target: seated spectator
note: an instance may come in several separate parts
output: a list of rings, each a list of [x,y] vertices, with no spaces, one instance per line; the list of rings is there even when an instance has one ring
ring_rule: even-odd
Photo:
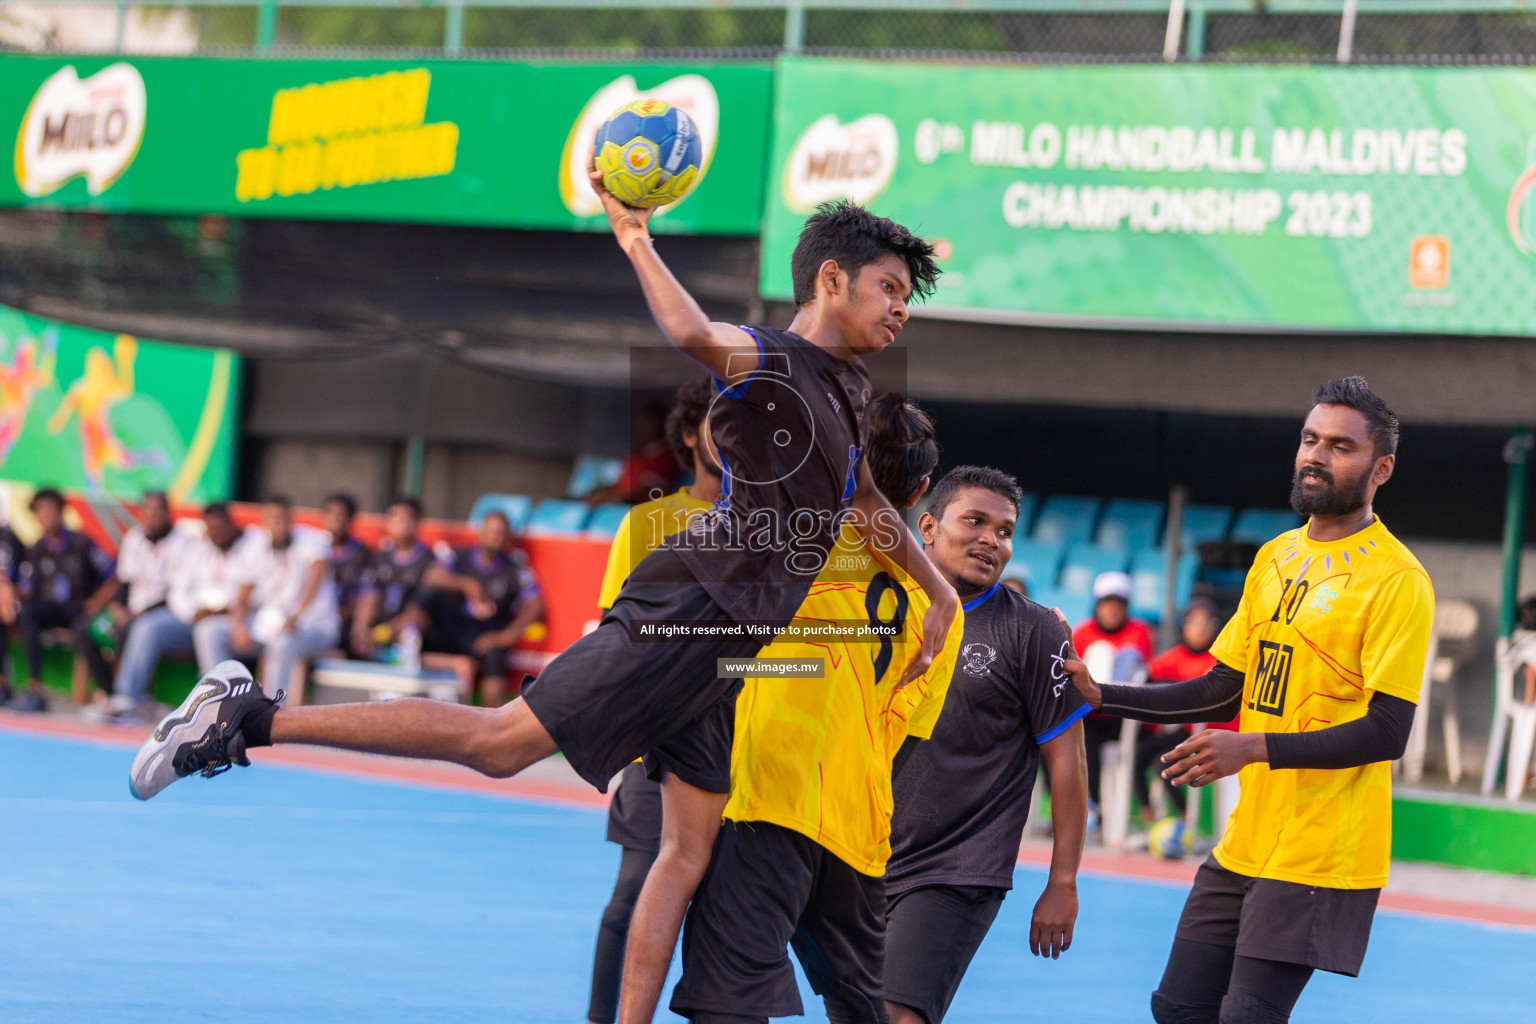
[[[417,537],[422,507],[414,498],[397,497],[386,507],[385,520],[386,536],[378,552],[374,554],[363,577],[353,617],[350,642],[351,654],[361,658],[372,658],[380,645],[392,644],[406,625],[414,624],[420,613],[408,606],[419,604],[424,592],[424,576],[435,561],[433,554]]]
[[[536,580],[521,551],[509,550],[510,524],[500,512],[490,512],[482,523],[478,545],[455,552],[450,560],[431,566],[424,580],[432,589],[421,602],[426,618],[423,650],[432,652],[476,657],[482,706],[497,707],[503,702],[507,653],[527,627],[543,617],[543,602]]]
[[[1094,609],[1092,616],[1077,626],[1072,633],[1073,646],[1082,657],[1095,643],[1108,643],[1115,651],[1113,678],[1117,681],[1129,680],[1152,657],[1153,639],[1149,625],[1129,616],[1128,610],[1132,579],[1124,572],[1109,572],[1098,575],[1093,584]],[[1084,721],[1084,735],[1088,766],[1090,802],[1090,830],[1096,823],[1100,789],[1101,753],[1105,743],[1118,741],[1121,729],[1121,719],[1092,712]]]
[[[114,684],[114,693],[107,706],[108,714],[128,719],[141,717],[160,654],[182,636],[186,629],[167,606],[173,579],[185,570],[195,545],[191,538],[175,529],[164,492],[150,492],[145,494],[141,509],[142,524],[129,529],[120,547],[113,596],[108,605],[117,634],[123,638]],[[179,649],[190,650],[189,633]]]
[[[8,706],[15,710],[44,712],[47,708],[46,691],[42,683],[43,633],[50,629],[70,629],[76,650],[85,658],[93,681],[102,692],[111,691],[112,677],[104,657],[90,631],[90,625],[115,588],[113,559],[83,534],[66,529],[63,522],[64,498],[55,488],[39,488],[29,505],[44,535],[24,552],[17,571],[17,589],[21,600],[17,621],[25,649],[28,671],[28,692],[15,698]]]
[[[7,524],[0,523],[0,705],[9,702],[13,695],[11,687],[11,662],[9,648],[9,629],[15,624],[19,610],[19,599],[15,586],[15,575],[24,547]]]
[[[355,499],[349,494],[338,492],[327,497],[323,504],[324,527],[330,536],[329,554],[340,622],[341,642],[345,644],[350,637],[353,615],[358,597],[374,553],[351,533],[357,508]]]
[[[1005,575],[1003,581],[1004,585],[1025,597],[1029,597],[1028,581],[1021,576],[1015,575]]]
[[[663,405],[652,405],[643,410],[637,425],[637,443],[624,459],[620,478],[615,484],[595,490],[584,499],[592,506],[609,502],[637,503],[658,498],[671,491],[680,474],[681,468],[666,434],[666,425],[669,409]]]
[[[1220,631],[1214,604],[1198,597],[1187,606],[1182,619],[1180,643],[1152,659],[1147,665],[1149,682],[1156,683],[1183,681],[1203,675],[1215,665],[1217,659],[1208,652]],[[1133,781],[1142,819],[1150,824],[1154,817],[1150,798],[1149,771],[1162,767],[1159,758],[1182,742],[1191,732],[1190,726],[1161,726],[1145,725],[1137,744]],[[1186,804],[1183,787],[1167,786],[1168,797],[1181,816]]]
[[[228,614],[206,617],[192,629],[200,669],[205,672],[221,661],[235,657],[264,656],[266,664],[259,677],[269,698],[291,691],[291,676],[298,662],[337,644],[339,624],[335,591],[330,584],[331,570],[324,537],[316,534],[295,535],[291,503],[286,497],[269,497],[263,504],[263,526],[252,534],[239,564],[236,593]]]

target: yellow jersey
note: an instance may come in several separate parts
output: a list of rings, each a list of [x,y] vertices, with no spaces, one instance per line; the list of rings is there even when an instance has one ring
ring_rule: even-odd
[[[622,521],[611,545],[598,603],[605,610],[611,607],[624,583],[639,563],[668,536],[681,531],[692,516],[711,508],[711,503],[694,498],[686,486],[673,493],[632,507]]]
[[[1303,732],[1342,724],[1363,717],[1373,690],[1417,703],[1434,615],[1432,583],[1416,558],[1378,520],[1345,539],[1322,544],[1307,538],[1307,526],[1281,535],[1262,547],[1246,579],[1241,605],[1210,651],[1218,660],[1245,675],[1240,727],[1243,732]],[[1387,882],[1391,843],[1391,783],[1389,762],[1379,762],[1351,769],[1273,770],[1262,762],[1241,769],[1241,798],[1213,855],[1224,867],[1239,874],[1342,889],[1380,888]]]
[[[823,658],[827,669],[823,679],[748,678],[737,700],[729,802],[723,814],[730,820],[770,822],[806,835],[861,873],[882,876],[891,853],[892,761],[907,736],[928,739],[943,705],[963,633],[963,614],[957,610],[946,644],[925,674],[899,689],[895,685],[921,646],[923,617],[930,604],[925,592],[889,558],[867,543],[852,525],[845,525],[795,617],[796,621],[905,623],[899,640],[816,642],[776,640],[758,652],[764,658]]]

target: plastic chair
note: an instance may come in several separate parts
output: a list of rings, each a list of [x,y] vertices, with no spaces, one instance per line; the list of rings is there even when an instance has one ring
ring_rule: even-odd
[[[1161,536],[1165,507],[1157,501],[1130,499],[1114,499],[1106,506],[1095,540],[1100,547],[1134,550],[1154,547]]]
[[[1122,549],[1108,549],[1086,544],[1077,544],[1068,549],[1059,580],[1059,587],[1068,593],[1090,595],[1094,581],[1101,573],[1125,571],[1130,561],[1130,553]]]
[[[1244,541],[1263,545],[1280,534],[1293,529],[1301,524],[1301,519],[1293,510],[1281,509],[1247,508],[1238,514],[1233,524],[1230,539],[1234,541]]]
[[[1020,499],[1019,508],[1015,528],[1015,537],[1022,538],[1029,536],[1035,513],[1039,505],[1039,500],[1037,495],[1033,493],[1023,493]]]
[[[591,510],[582,502],[554,499],[539,502],[528,519],[524,532],[531,534],[573,534],[582,532]]]
[[[1214,540],[1218,541],[1226,539],[1229,525],[1232,519],[1232,509],[1224,506],[1186,505],[1182,511],[1182,519],[1180,533],[1182,549],[1192,551],[1201,543]]]
[[[1020,575],[1032,588],[1054,586],[1065,554],[1065,549],[1062,545],[1041,543],[1033,540],[1022,539],[1014,541],[1012,554],[1004,573]]]
[[[629,505],[621,503],[611,503],[598,506],[592,513],[584,531],[589,535],[601,538],[609,538],[616,535],[630,509]]]
[[[1092,535],[1100,503],[1099,499],[1054,495],[1045,500],[1035,521],[1030,538],[1044,543],[1065,544],[1086,543]]]
[[[1526,669],[1536,673],[1536,632],[1518,631],[1511,641],[1500,640],[1496,659],[1495,710],[1480,793],[1486,796],[1492,793],[1507,739],[1509,745],[1505,791],[1507,800],[1517,801],[1524,788],[1536,737],[1536,701],[1526,701]]]
[[[1060,608],[1070,627],[1074,627],[1091,616],[1093,603],[1090,595],[1068,593],[1053,585],[1044,585],[1038,586],[1029,582],[1030,599],[1047,608]]]
[[[1104,846],[1114,850],[1122,848],[1128,833],[1132,798],[1136,740],[1140,727],[1139,721],[1123,718],[1119,740],[1102,744],[1100,756],[1100,817]],[[1146,672],[1138,671],[1133,679],[1119,680],[1114,678],[1115,649],[1108,642],[1098,641],[1080,653],[1092,677],[1098,682],[1126,683],[1136,685],[1145,684]]]
[[[1163,606],[1167,552],[1163,549],[1154,548],[1136,552],[1131,559],[1130,573],[1132,581],[1131,614],[1155,624],[1160,621]],[[1177,570],[1175,593],[1175,609],[1182,609],[1190,599],[1195,578],[1199,568],[1199,557],[1192,551],[1186,550],[1180,557]]]
[[[1403,779],[1411,784],[1422,779],[1434,685],[1441,687],[1442,721],[1448,779],[1455,786],[1462,775],[1462,767],[1455,670],[1473,654],[1479,619],[1476,607],[1469,602],[1458,600],[1437,601],[1433,629],[1418,703],[1406,751],[1402,760]]]
[[[567,489],[566,496],[573,499],[583,498],[600,488],[612,485],[621,478],[623,470],[623,460],[606,458],[587,455],[578,457],[574,465]]]
[[[506,516],[513,531],[518,532],[525,528],[532,508],[532,501],[524,495],[489,493],[480,496],[473,506],[468,520],[471,526],[478,527],[489,512],[498,511]]]

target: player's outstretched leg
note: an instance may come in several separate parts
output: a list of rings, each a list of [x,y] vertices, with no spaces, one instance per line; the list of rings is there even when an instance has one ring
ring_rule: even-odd
[[[245,749],[275,743],[305,743],[373,753],[447,761],[461,764],[493,777],[507,777],[556,752],[556,743],[523,700],[494,711],[423,699],[279,709],[274,701],[266,699],[244,665],[228,660],[218,665],[195,686],[182,705],[165,718],[141,748],[131,771],[130,790],[138,799],[149,799],[171,783],[196,772],[210,777],[235,764],[246,765]]]

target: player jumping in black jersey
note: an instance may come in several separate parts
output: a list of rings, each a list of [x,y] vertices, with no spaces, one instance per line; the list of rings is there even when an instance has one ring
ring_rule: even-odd
[[[217,665],[142,746],[131,771],[131,791],[144,800],[192,772],[211,776],[246,761],[246,748],[273,743],[303,743],[456,762],[500,778],[512,775],[558,751],[600,791],[622,767],[644,754],[663,778],[663,842],[632,919],[619,1021],[650,1021],[687,903],[707,866],[727,796],[733,696],[741,680],[717,678],[716,659],[751,657],[761,641],[725,638],[656,645],[636,640],[640,625],[651,620],[788,623],[844,523],[851,520],[915,580],[931,598],[921,649],[901,679],[920,676],[944,642],[959,602],[952,588],[927,560],[884,497],[861,459],[864,435],[860,414],[871,387],[859,356],[880,351],[894,340],[908,316],[908,303],[929,293],[937,276],[932,247],[899,225],[845,202],[824,207],[807,221],[792,258],[797,313],[788,331],[712,323],[656,254],[647,228],[650,212],[626,208],[606,192],[592,173],[618,242],[636,271],[653,315],[667,340],[710,370],[721,393],[711,413],[712,442],[724,471],[722,495],[708,515],[642,562],[598,626],[553,661],[518,700],[496,711],[420,699],[278,710],[237,662]]]

